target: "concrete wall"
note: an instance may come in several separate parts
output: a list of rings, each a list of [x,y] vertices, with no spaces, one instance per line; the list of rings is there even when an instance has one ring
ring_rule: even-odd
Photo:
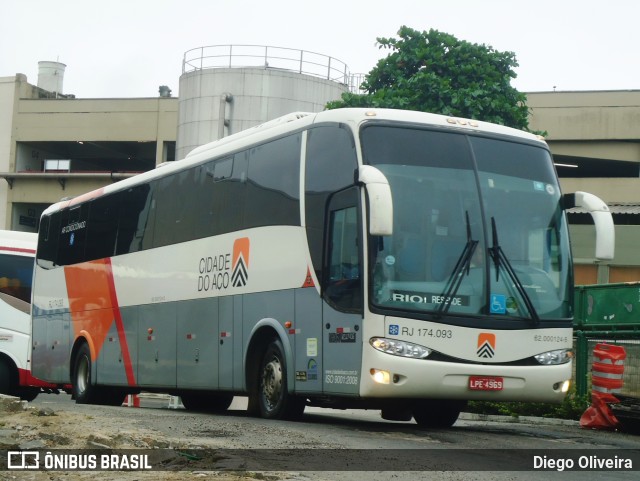
[[[155,142],[155,164],[164,162],[164,143],[175,141],[177,128],[178,98],[101,99],[43,98],[43,91],[27,83],[23,75],[13,82],[0,80],[0,172],[8,173],[27,170],[40,171],[40,158],[31,165],[27,160],[22,162],[19,169],[15,168],[19,143],[57,141],[63,142],[90,141]],[[114,182],[107,176],[83,176],[60,182],[53,174],[49,179],[35,178],[15,178],[11,189],[5,180],[0,180],[0,219],[0,227],[18,229],[17,219],[30,204],[38,210],[63,198],[76,196]],[[22,150],[37,150],[34,146],[26,147],[23,143]]]
[[[547,140],[553,155],[587,159],[615,160],[640,164],[640,90],[628,91],[560,92],[527,93],[528,104],[532,111],[529,128],[548,132]],[[609,203],[627,203],[640,204],[640,178],[612,177],[594,178],[559,178],[564,192],[584,191],[593,193]],[[597,282],[606,282],[610,273],[615,275],[617,270],[640,266],[640,258],[637,247],[640,243],[640,225],[616,225],[616,253],[614,261],[597,263]],[[589,225],[571,225],[573,256],[577,263],[596,266],[594,258],[594,227]]]
[[[7,77],[0,77],[0,171],[7,172],[14,168],[14,144],[12,141],[12,135],[16,105],[19,89],[19,82],[27,79],[23,75],[19,74],[17,76]],[[7,206],[8,198],[8,185],[4,182],[0,181],[0,206]],[[0,208],[0,226],[5,226],[7,221],[5,209]]]

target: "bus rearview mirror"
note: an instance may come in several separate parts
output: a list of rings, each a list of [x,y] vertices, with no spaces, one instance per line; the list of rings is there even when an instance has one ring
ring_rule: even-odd
[[[359,168],[358,175],[359,182],[365,186],[369,203],[369,231],[370,235],[383,236],[393,235],[393,206],[391,189],[387,179],[383,173],[375,167],[368,165],[364,165]]]

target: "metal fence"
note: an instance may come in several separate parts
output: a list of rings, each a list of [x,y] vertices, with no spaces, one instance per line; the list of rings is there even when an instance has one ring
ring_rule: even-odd
[[[601,342],[623,346],[626,353],[623,379],[624,385],[620,393],[635,397],[640,397],[640,283],[619,283],[576,287],[574,328],[576,361],[575,366],[576,394],[584,396],[590,392],[591,378],[591,370],[593,363],[593,351],[596,345]]]
[[[346,85],[350,85],[350,76],[348,67],[344,62],[332,57],[312,52],[294,49],[270,46],[248,45],[214,45],[200,47],[189,50],[184,53],[182,73],[186,73],[205,69],[220,68],[236,68],[259,67],[267,69],[279,69],[313,76],[337,82]]]
[[[591,387],[591,372],[593,364],[593,350],[598,343],[604,343],[618,345],[624,347],[626,354],[626,358],[624,362],[623,387],[620,392],[621,394],[640,398],[640,333],[599,333],[586,333],[582,331],[576,331],[575,344],[576,359],[575,370],[576,391],[578,395],[584,396],[590,393]]]

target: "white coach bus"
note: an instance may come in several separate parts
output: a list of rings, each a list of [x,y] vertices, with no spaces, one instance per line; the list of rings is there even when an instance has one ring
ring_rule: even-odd
[[[41,219],[34,286],[33,333],[33,374],[61,385],[71,383],[76,402],[119,404],[125,394],[143,390],[179,395],[187,409],[226,410],[235,394],[249,396],[248,411],[266,418],[296,418],[307,406],[380,409],[385,419],[414,419],[422,426],[452,426],[467,400],[524,401],[562,401],[572,375],[572,261],[564,208],[580,205],[593,212],[598,236],[596,256],[612,257],[613,223],[605,203],[585,192],[562,197],[552,159],[546,143],[533,135],[487,123],[398,110],[344,109],[311,114],[292,114],[195,149],[187,158],[48,208]]]
[[[23,232],[0,230],[0,394],[16,396],[28,401],[35,399],[41,387],[49,386],[31,376],[31,323],[30,314],[32,283],[37,234]]]

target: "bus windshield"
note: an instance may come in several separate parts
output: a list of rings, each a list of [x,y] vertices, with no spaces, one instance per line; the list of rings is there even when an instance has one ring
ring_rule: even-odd
[[[371,238],[371,301],[374,306],[387,310],[429,312],[437,316],[446,313],[462,316],[522,319],[533,322],[566,319],[572,315],[571,264],[566,220],[560,204],[560,191],[549,153],[545,148],[504,138],[499,139],[435,130],[370,124],[361,131],[364,161],[383,172],[391,185],[394,210],[394,230],[392,236]]]

